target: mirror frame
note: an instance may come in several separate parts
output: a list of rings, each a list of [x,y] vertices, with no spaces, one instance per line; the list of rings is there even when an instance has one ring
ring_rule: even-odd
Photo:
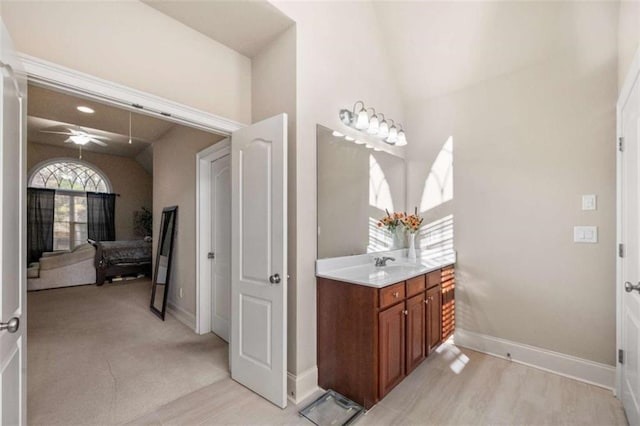
[[[155,270],[154,270],[152,290],[150,306],[150,310],[156,315],[164,321],[166,312],[171,269],[176,230],[176,219],[178,206],[172,206],[163,208],[160,224],[160,233],[158,243],[158,248],[156,254]],[[163,226],[165,219],[170,212],[171,214],[172,226],[167,263],[166,282],[163,284],[157,282],[157,277],[160,259],[160,253],[164,240],[167,236],[163,235],[164,231]],[[158,310],[154,305],[155,297],[158,285],[164,285],[164,298],[162,304],[162,311]]]

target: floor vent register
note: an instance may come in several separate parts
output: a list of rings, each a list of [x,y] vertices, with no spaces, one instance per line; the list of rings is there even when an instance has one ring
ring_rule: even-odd
[[[352,424],[364,411],[363,407],[340,394],[334,391],[329,390],[313,402],[300,411],[299,414],[318,426],[335,426]]]

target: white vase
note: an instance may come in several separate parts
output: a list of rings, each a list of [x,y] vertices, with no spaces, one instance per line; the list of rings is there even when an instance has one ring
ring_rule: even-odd
[[[390,250],[394,250],[401,249],[404,247],[404,238],[402,230],[399,228],[394,229],[396,230],[390,231],[392,235],[392,240],[390,248]]]
[[[415,238],[415,233],[409,233],[408,238],[409,238],[408,259],[411,260],[416,260]]]

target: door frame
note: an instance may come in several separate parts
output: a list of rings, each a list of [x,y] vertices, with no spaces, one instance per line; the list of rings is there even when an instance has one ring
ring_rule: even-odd
[[[221,141],[208,148],[213,151],[224,148],[226,143],[230,154],[230,137],[233,132],[247,125],[151,94],[126,86],[87,74],[29,55],[18,53],[19,58],[23,64],[28,78],[28,82],[38,86],[80,96],[123,109],[159,118],[189,127],[222,135],[227,137],[226,141]],[[197,316],[194,332],[198,333],[199,318]],[[199,174],[196,174],[196,187],[198,187]],[[199,294],[198,281],[196,281],[197,296]],[[26,181],[21,189],[26,192]],[[197,300],[196,306],[196,316],[199,310]],[[197,272],[201,268],[197,263]]]
[[[231,142],[229,137],[197,153],[196,160],[196,259],[196,310],[195,333],[200,334],[212,333],[211,320],[211,297],[212,285],[210,263],[206,257],[211,243],[211,221],[206,219],[210,218],[211,212],[211,185],[209,164],[227,155],[231,155]]]
[[[623,106],[630,95],[635,82],[640,78],[640,46],[635,54],[620,91],[616,105],[616,217],[616,227],[617,243],[620,244],[624,243],[622,224],[622,154],[618,147],[619,140],[622,136],[622,131],[621,114]],[[623,294],[622,273],[622,259],[618,253],[618,247],[616,247],[616,350],[615,358],[616,360],[616,373],[614,393],[620,399],[622,395],[622,365],[618,361],[617,351],[622,348],[622,298]]]

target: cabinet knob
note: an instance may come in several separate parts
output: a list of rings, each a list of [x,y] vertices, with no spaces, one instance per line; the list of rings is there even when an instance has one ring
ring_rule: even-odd
[[[426,304],[430,303],[429,302],[428,298],[423,302]]]
[[[394,298],[398,298],[399,296],[399,292],[394,292],[393,295]]]
[[[407,310],[403,310],[403,314],[406,315],[408,315],[408,311]]]

